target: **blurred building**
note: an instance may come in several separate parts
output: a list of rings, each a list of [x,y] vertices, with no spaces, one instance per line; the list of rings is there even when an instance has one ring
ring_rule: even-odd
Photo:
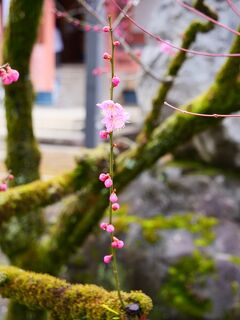
[[[78,26],[68,22],[66,19],[57,17],[55,13],[55,6],[61,11],[68,11],[75,18],[84,21],[85,13],[76,0],[45,0],[44,3],[43,13],[39,29],[38,37],[32,54],[31,67],[31,76],[37,96],[37,102],[40,104],[52,105],[54,98],[54,91],[57,90],[57,69],[62,64],[84,64],[84,41],[86,30]],[[131,24],[127,19],[123,19],[116,30],[120,36],[124,37],[134,50],[141,49],[145,41],[144,34]],[[117,67],[126,77],[137,72],[139,68],[121,48],[117,52]],[[144,25],[147,17],[151,11],[152,7],[151,2],[145,0],[141,0],[137,6],[131,9],[131,13],[136,21]],[[1,38],[5,26],[7,22],[8,13],[10,0],[0,0],[0,25],[1,23],[0,34]],[[111,1],[105,0],[106,12],[116,18],[119,13],[118,9],[113,5]],[[119,0],[120,5],[123,5],[122,0]]]

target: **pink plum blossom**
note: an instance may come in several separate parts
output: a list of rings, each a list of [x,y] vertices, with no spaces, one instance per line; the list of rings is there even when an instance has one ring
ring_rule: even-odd
[[[8,180],[13,180],[14,179],[14,175],[10,174],[8,176]]]
[[[107,32],[106,33],[110,31],[110,26],[105,26],[102,28],[103,32]]]
[[[115,227],[111,224],[103,222],[100,224],[100,228],[103,230],[108,232],[109,233],[113,233],[115,229]]]
[[[14,82],[18,81],[19,77],[19,72],[17,70],[13,69],[9,66],[7,66],[5,70],[3,67],[0,71],[0,77],[2,78],[2,82],[4,85],[8,85]]]
[[[111,244],[113,248],[120,249],[124,247],[124,243],[123,241],[118,239],[119,238],[113,237],[113,239],[112,244]]]
[[[102,110],[102,113],[104,117],[102,121],[106,128],[107,132],[112,132],[117,129],[120,129],[124,127],[129,118],[129,115],[119,103],[115,103],[111,100],[106,100],[101,103],[96,105]]]
[[[112,255],[108,255],[104,256],[103,260],[105,264],[109,264],[111,261],[113,257]]]
[[[0,184],[0,192],[3,192],[7,190],[8,188],[7,184],[3,182],[3,183]]]
[[[120,46],[120,41],[117,40],[113,42],[113,45],[116,47]]]
[[[2,77],[2,83],[5,85],[10,85],[13,81],[10,75],[6,74],[6,75]]]
[[[115,211],[119,210],[120,208],[120,207],[119,203],[113,203],[112,206],[112,210]]]
[[[99,133],[100,138],[103,139],[107,139],[109,135],[109,133],[107,131],[103,130],[102,129]]]
[[[109,233],[113,233],[115,229],[113,225],[112,224],[108,224],[106,227],[106,231]]]
[[[103,222],[100,224],[100,228],[105,231],[107,227],[108,224],[104,222]]]
[[[107,60],[111,60],[112,58],[112,57],[109,53],[105,52],[103,55],[103,59]]]
[[[105,182],[109,177],[109,174],[102,173],[99,175],[99,179],[101,182]]]
[[[120,78],[118,76],[114,76],[112,79],[112,83],[113,87],[117,87],[118,86],[120,82]]]
[[[115,192],[112,192],[109,199],[111,203],[116,203],[118,200],[118,198]]]
[[[18,81],[19,77],[19,73],[18,71],[14,69],[8,68],[7,72],[11,78],[12,82],[14,82]]]
[[[108,188],[112,187],[113,183],[112,179],[110,178],[111,177],[107,178],[104,182],[105,187]]]

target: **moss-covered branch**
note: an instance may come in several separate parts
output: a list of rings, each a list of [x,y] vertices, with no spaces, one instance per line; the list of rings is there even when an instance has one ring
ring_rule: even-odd
[[[13,267],[0,266],[0,292],[3,297],[11,298],[31,309],[45,309],[51,312],[54,319],[69,320],[79,319],[94,320],[109,320],[113,318],[114,314],[110,309],[119,314],[119,319],[123,320],[127,318],[124,311],[120,309],[117,292],[108,292],[102,288],[94,285],[72,285],[63,280],[58,279],[48,275],[27,272],[17,268]],[[147,296],[140,292],[135,291],[130,293],[123,293],[123,298],[126,305],[134,302],[140,305],[142,313],[147,316],[152,308],[152,302]]]
[[[83,150],[81,156],[78,160],[77,168],[73,172],[64,174],[47,181],[37,181],[21,186],[15,187],[4,193],[0,193],[0,225],[8,220],[13,216],[18,216],[48,205],[55,203],[65,196],[75,192],[79,190],[86,185],[86,183],[92,179],[96,179],[100,168],[104,168],[106,157],[106,151],[103,146],[93,151]]]
[[[165,82],[161,84],[152,102],[152,108],[146,117],[144,123],[143,128],[137,138],[138,142],[143,145],[147,142],[151,135],[153,131],[159,124],[159,119],[161,111],[161,107],[166,99],[168,93],[172,87],[175,79],[182,67],[187,58],[187,52],[183,51],[179,51],[171,60],[166,72],[166,77],[172,77],[173,80],[170,82]],[[205,33],[214,28],[214,24],[210,22],[204,23],[197,21],[193,21],[186,30],[183,34],[181,47],[188,49],[192,45],[196,38],[197,34],[201,32]],[[207,15],[217,20],[217,15],[201,0],[197,0],[194,6],[202,12]]]
[[[9,62],[12,67],[20,72],[20,80],[16,83],[5,87],[5,102],[8,134],[7,139],[7,157],[6,162],[8,169],[12,170],[15,176],[15,184],[22,184],[36,180],[39,176],[39,169],[40,155],[33,132],[32,121],[32,108],[34,96],[29,74],[29,68],[32,49],[36,39],[42,8],[43,0],[32,1],[30,0],[11,0],[9,19],[7,27],[4,33],[4,42],[3,46],[4,52],[4,61]]]

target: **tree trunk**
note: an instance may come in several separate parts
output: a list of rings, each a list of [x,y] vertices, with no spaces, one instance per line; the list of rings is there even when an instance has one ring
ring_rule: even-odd
[[[12,170],[15,177],[15,185],[23,184],[39,178],[39,169],[40,155],[36,141],[33,133],[32,120],[32,109],[34,96],[29,74],[30,59],[33,46],[37,36],[38,27],[42,9],[43,0],[38,0],[34,1],[28,0],[11,0],[9,19],[8,25],[4,34],[4,61],[10,63],[11,67],[19,71],[20,77],[18,82],[5,87],[5,103],[8,135],[7,138],[7,156],[6,160],[7,168]]]

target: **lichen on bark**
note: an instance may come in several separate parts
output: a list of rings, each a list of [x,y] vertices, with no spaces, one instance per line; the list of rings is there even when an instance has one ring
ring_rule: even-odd
[[[119,302],[117,292],[108,292],[104,289],[95,285],[72,285],[63,280],[58,279],[48,275],[29,272],[13,267],[8,267],[0,266],[0,292],[3,297],[11,298],[31,309],[44,309],[53,314],[53,319],[70,320],[78,319],[95,320],[108,320],[112,319],[113,315],[104,305],[118,313],[121,320],[127,320],[126,315]],[[151,299],[139,291],[133,291],[129,293],[122,293],[123,298],[126,305],[134,302],[139,304],[143,315],[148,315],[152,307]]]

